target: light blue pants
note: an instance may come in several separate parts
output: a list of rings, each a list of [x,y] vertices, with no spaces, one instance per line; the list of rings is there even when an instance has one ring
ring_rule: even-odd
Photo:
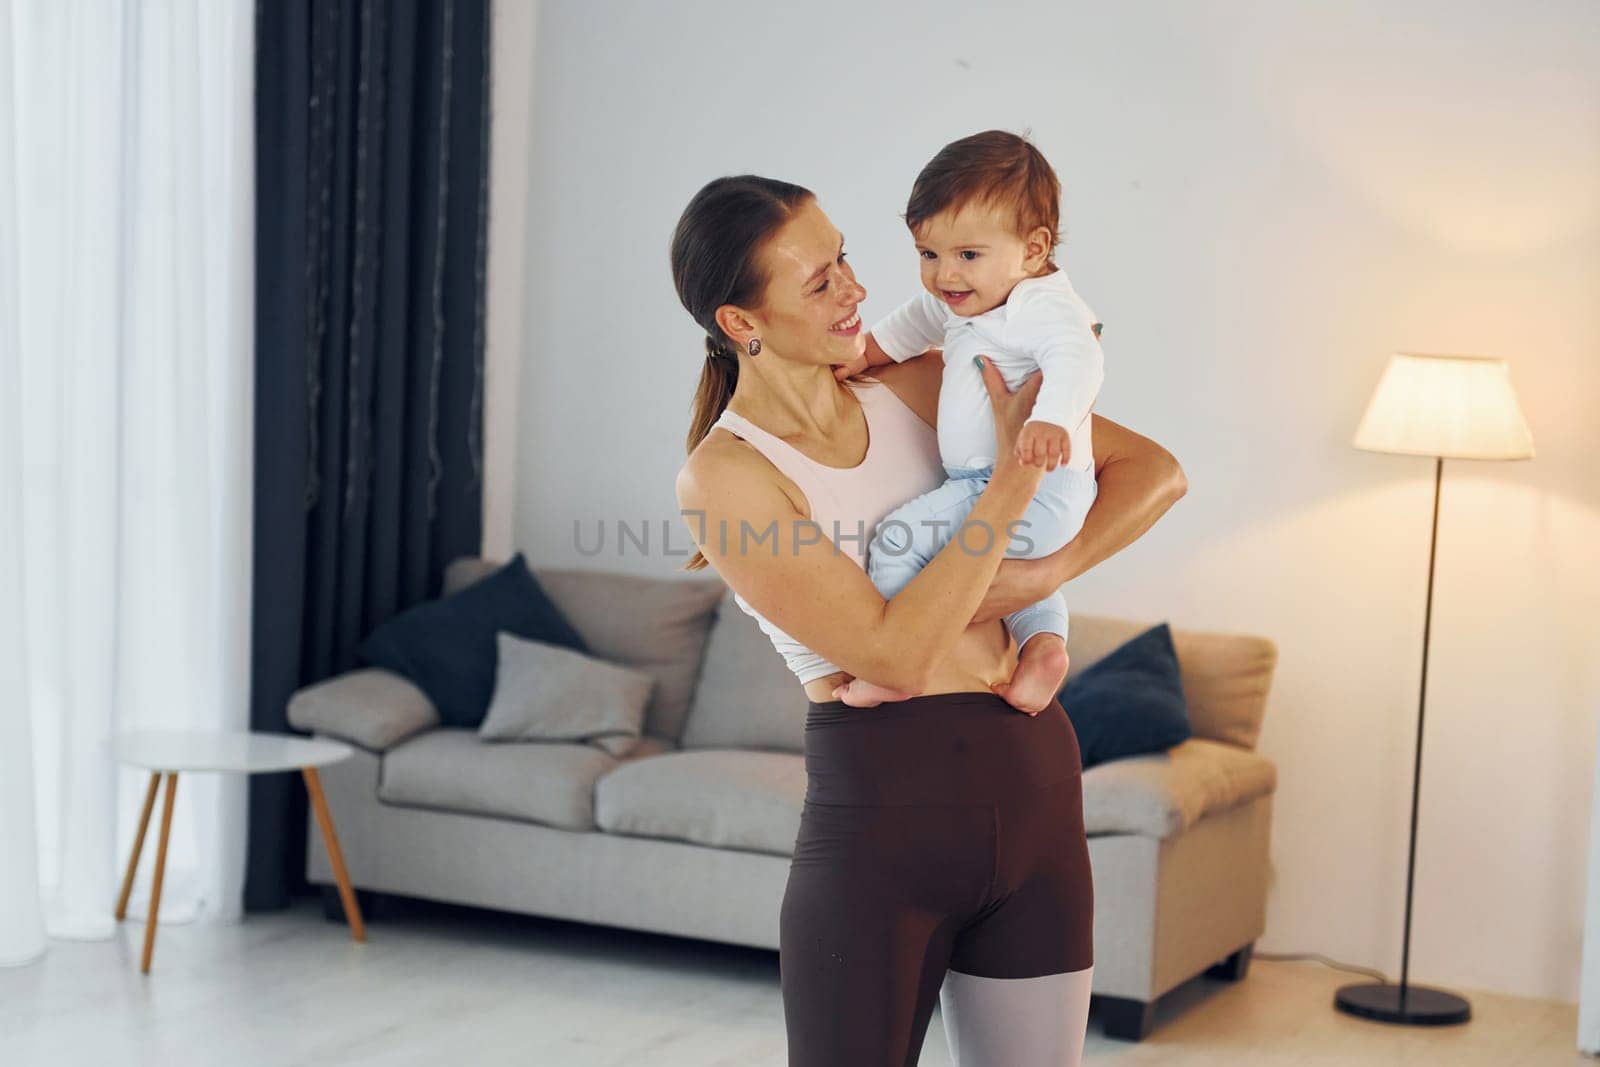
[[[899,506],[878,524],[868,550],[867,573],[883,597],[892,598],[952,539],[987,485],[993,469],[945,466],[947,480],[938,487]],[[1099,490],[1092,472],[1059,467],[1046,473],[1020,521],[1009,530],[968,528],[957,541],[974,553],[986,551],[991,536],[1007,538],[1007,558],[1035,559],[1052,554],[1078,534]],[[1035,633],[1050,632],[1067,638],[1069,617],[1064,597],[1058,592],[1006,616],[1005,623],[1020,649]]]

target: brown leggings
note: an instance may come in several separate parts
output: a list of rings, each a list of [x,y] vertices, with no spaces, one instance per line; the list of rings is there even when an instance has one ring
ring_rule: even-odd
[[[946,970],[988,978],[1028,978],[1083,970],[1092,966],[1093,891],[1082,816],[1080,752],[1072,725],[1057,701],[1030,718],[991,693],[933,694],[859,710],[837,701],[810,704],[804,733],[808,789],[781,913],[780,968],[791,1067],[899,1067],[916,1064]]]

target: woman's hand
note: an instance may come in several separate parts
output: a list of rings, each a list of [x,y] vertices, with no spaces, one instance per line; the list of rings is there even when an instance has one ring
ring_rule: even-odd
[[[1016,462],[1015,447],[1023,425],[1031,411],[1042,383],[1042,374],[1037,370],[1029,374],[1014,393],[1008,389],[1001,374],[987,356],[980,355],[975,358],[979,365],[985,385],[989,393],[995,423],[997,467],[1006,459]]]

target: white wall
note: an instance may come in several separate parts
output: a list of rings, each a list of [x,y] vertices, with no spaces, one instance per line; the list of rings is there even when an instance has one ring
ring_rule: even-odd
[[[517,405],[524,339],[527,281],[529,174],[532,140],[532,75],[538,13],[537,0],[493,0],[491,10],[492,77],[486,314],[482,554],[491,559],[508,558],[513,551],[518,423]]]
[[[1104,320],[1108,381],[1098,410],[1164,442],[1186,465],[1190,495],[1141,542],[1069,588],[1075,609],[1271,635],[1282,657],[1261,749],[1280,766],[1266,951],[1313,950],[1398,973],[1433,464],[1354,451],[1348,439],[1391,350],[1470,352],[1507,356],[1540,452],[1531,464],[1446,464],[1411,969],[1413,981],[1576,999],[1589,784],[1600,708],[1600,552],[1600,6],[1584,0],[1527,6],[1482,3],[1208,4],[860,4],[829,0],[757,10],[747,3],[550,3],[542,5],[537,36],[514,540],[535,561],[670,575],[681,558],[578,554],[572,521],[666,520],[683,548],[672,487],[703,353],[697,330],[675,301],[666,260],[670,230],[690,195],[711,176],[752,170],[810,185],[846,236],[874,317],[916,290],[916,262],[898,215],[918,167],[947,140],[988,127],[1029,128],[1064,180],[1067,229],[1064,264]]]

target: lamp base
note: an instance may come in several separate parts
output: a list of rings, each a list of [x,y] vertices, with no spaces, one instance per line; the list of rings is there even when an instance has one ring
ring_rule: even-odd
[[[1440,1026],[1464,1023],[1471,1018],[1470,1003],[1465,999],[1447,991],[1411,984],[1402,989],[1399,985],[1384,983],[1364,983],[1345,986],[1337,991],[1335,1002],[1340,1011],[1367,1019],[1396,1024],[1418,1026]]]

